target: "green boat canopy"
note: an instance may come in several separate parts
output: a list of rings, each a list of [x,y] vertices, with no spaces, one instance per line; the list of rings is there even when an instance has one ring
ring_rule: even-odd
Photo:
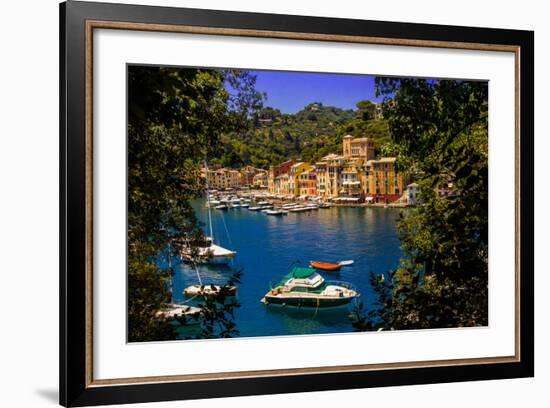
[[[285,275],[279,283],[278,286],[284,285],[288,280],[292,278],[299,279],[304,279],[309,277],[317,272],[314,268],[302,267],[295,267],[286,275]]]
[[[316,270],[312,268],[306,267],[294,267],[289,274],[289,278],[294,277],[292,278],[300,279],[304,279],[316,273]]]

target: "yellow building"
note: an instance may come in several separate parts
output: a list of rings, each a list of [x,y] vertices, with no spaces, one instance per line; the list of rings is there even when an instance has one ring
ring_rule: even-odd
[[[315,162],[316,184],[316,195],[323,198],[328,198],[328,182],[327,165],[327,161],[321,161],[316,163]]]
[[[354,138],[350,135],[346,135],[343,139],[343,155],[345,159],[362,159],[371,160],[375,158],[375,149],[374,140],[369,138]]]
[[[267,188],[268,186],[268,176],[267,171],[263,170],[260,170],[259,172],[255,174],[252,180],[252,185],[255,187],[263,188]]]
[[[345,163],[342,168],[342,171],[340,176],[341,180],[340,182],[341,188],[339,192],[339,196],[352,197],[360,197],[362,193],[362,181],[364,166],[365,161],[361,160],[350,160]]]
[[[396,172],[395,165],[396,157],[387,157],[376,160],[370,160],[366,162],[365,169],[362,178],[362,185],[363,191],[368,201],[388,203],[394,202],[400,198],[404,192],[404,179],[403,175]]]
[[[307,163],[301,162],[292,165],[289,170],[288,175],[289,194],[297,198],[300,194],[299,189],[299,178],[301,174],[305,171],[313,170],[313,166]]]
[[[325,176],[325,187],[326,185],[325,196],[327,198],[334,198],[338,197],[341,189],[341,176],[342,172],[345,162],[344,156],[335,155],[334,153],[323,158],[327,165]]]

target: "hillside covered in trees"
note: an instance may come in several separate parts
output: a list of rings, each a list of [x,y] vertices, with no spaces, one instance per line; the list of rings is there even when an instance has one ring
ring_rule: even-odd
[[[247,128],[236,132],[227,133],[221,136],[217,153],[211,163],[236,168],[246,165],[267,169],[271,165],[291,159],[299,159],[310,162],[315,162],[327,154],[341,152],[342,138],[347,134],[359,137],[370,137],[374,139],[379,150],[390,140],[387,122],[383,119],[375,119],[374,110],[375,104],[369,101],[362,101],[357,104],[357,110],[346,110],[316,102],[309,104],[295,114],[285,114],[276,109],[269,107],[262,108],[252,115]]]

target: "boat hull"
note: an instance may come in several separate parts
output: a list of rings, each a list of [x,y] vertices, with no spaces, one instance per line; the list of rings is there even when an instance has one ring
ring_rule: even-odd
[[[355,297],[332,297],[328,298],[304,297],[297,297],[275,296],[267,295],[261,300],[266,304],[284,305],[286,306],[322,308],[335,307],[349,304]]]
[[[233,259],[233,256],[229,256],[225,257],[217,257],[205,258],[201,260],[202,265],[203,264],[218,265],[226,265],[230,263]]]
[[[184,249],[181,254],[184,261],[187,262],[196,262],[201,264],[220,265],[224,265],[230,263],[236,255],[236,252],[224,248],[220,246],[215,244],[211,244],[210,246],[198,248],[197,251],[198,252],[193,258],[191,255],[191,251],[188,249]]]
[[[333,264],[324,262],[312,261],[311,260],[310,265],[310,266],[316,269],[325,271],[334,272],[338,271],[342,268],[340,264]]]

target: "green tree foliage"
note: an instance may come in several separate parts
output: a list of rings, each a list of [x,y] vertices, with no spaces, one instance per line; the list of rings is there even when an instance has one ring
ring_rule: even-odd
[[[366,100],[362,100],[364,101],[359,101],[356,105],[358,109],[357,114],[357,116],[366,121],[368,121],[374,119],[376,106],[372,101]]]
[[[259,110],[250,119],[248,129],[223,135],[219,146],[217,163],[223,166],[236,168],[246,164],[261,168],[267,168],[271,165],[291,159],[299,159],[313,163],[329,153],[339,153],[342,148],[342,137],[347,134],[359,137],[372,137],[380,148],[390,141],[387,122],[383,120],[373,120],[371,114],[365,115],[360,110],[365,109],[369,112],[373,112],[372,108],[364,108],[369,104],[374,108],[374,104],[369,101],[361,101],[359,111],[345,110],[331,106],[325,106],[319,102],[311,103],[295,114],[283,114],[277,109],[266,107]]]
[[[173,270],[159,267],[159,258],[169,246],[174,256],[179,253],[181,242],[185,239],[196,245],[202,239],[202,231],[190,203],[191,199],[201,194],[204,186],[200,176],[199,165],[212,151],[212,147],[219,141],[221,134],[242,127],[243,117],[248,118],[248,108],[254,109],[259,96],[252,91],[254,80],[246,72],[135,66],[129,66],[128,71],[128,315],[128,336],[130,341],[175,339],[175,332],[167,322],[155,316],[163,303],[168,302],[167,282]],[[232,83],[233,95],[226,90],[225,81]]]
[[[488,89],[486,83],[444,80],[400,79],[377,78],[377,91],[393,98],[386,97],[383,113],[388,122],[394,151],[398,152],[398,165],[402,171],[410,173],[421,188],[420,205],[401,214],[398,231],[404,253],[398,269],[386,275],[373,275],[371,282],[377,295],[378,305],[366,316],[356,313],[354,324],[359,331],[379,328],[408,329],[488,325]]]

